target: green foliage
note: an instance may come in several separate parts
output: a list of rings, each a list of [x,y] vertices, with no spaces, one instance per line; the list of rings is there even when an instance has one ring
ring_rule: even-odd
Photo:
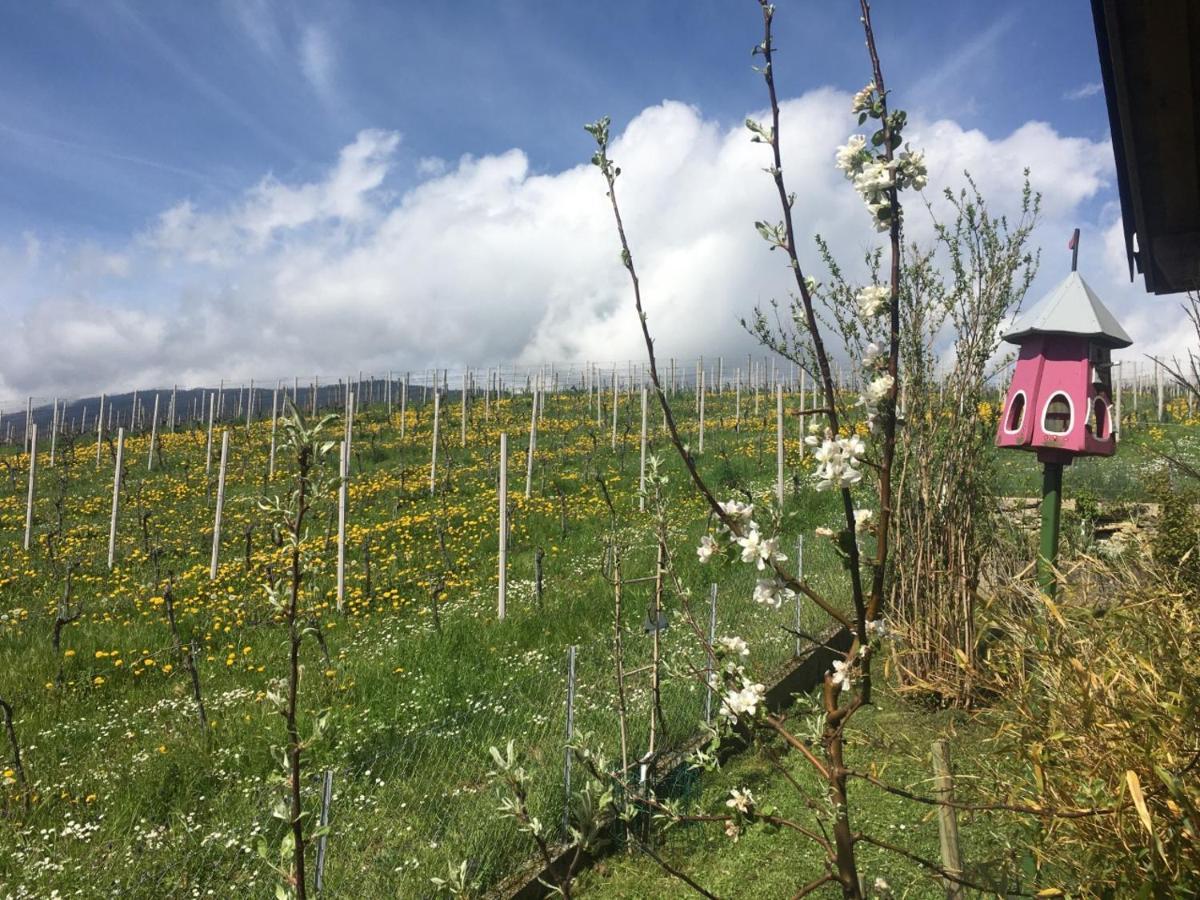
[[[1200,517],[1197,513],[1197,506],[1200,502],[1200,484],[1181,475],[1163,472],[1152,483],[1152,495],[1160,505],[1160,516],[1151,546],[1154,557],[1173,582],[1194,593],[1200,593]]]

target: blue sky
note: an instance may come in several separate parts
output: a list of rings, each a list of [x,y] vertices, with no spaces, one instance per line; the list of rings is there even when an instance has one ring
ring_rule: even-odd
[[[0,34],[0,179],[0,227],[9,238],[26,230],[107,239],[145,226],[158,212],[185,197],[204,205],[225,201],[270,171],[284,180],[309,177],[363,128],[393,129],[405,135],[395,178],[398,188],[421,157],[457,158],[523,148],[535,172],[568,167],[589,153],[580,124],[606,112],[620,123],[664,99],[682,100],[721,122],[735,122],[761,100],[748,53],[760,30],[754,3],[723,0],[684,2],[519,2],[207,3],[9,2]],[[1049,121],[1061,132],[1098,139],[1108,132],[1102,94],[1072,100],[1069,93],[1100,81],[1088,4],[1080,0],[994,4],[959,2],[879,3],[875,13],[890,84],[909,106],[999,135],[1031,119]],[[780,5],[781,89],[791,93],[826,84],[854,91],[866,70],[852,5],[812,2]]]
[[[746,340],[732,324],[775,285],[746,275],[757,263],[707,250],[728,197],[710,193],[743,137],[736,129],[766,101],[749,52],[762,33],[753,0],[653,2],[275,2],[232,0],[214,2],[0,1],[0,313],[15,326],[0,374],[0,396],[109,389],[137,383],[339,372],[365,364],[382,369],[635,353],[619,274],[611,269],[611,232],[585,164],[592,149],[581,124],[608,113],[632,160],[674,185],[645,181],[628,201],[652,278],[660,264],[666,311],[688,298],[710,313],[708,330],[671,329],[680,353],[742,351]],[[1144,296],[1121,281],[1111,152],[1089,5],[1082,0],[993,4],[961,2],[879,2],[873,14],[889,87],[921,131],[946,144],[924,148],[950,185],[967,165],[1009,203],[1019,169],[1030,164],[1049,208],[1038,237],[1056,261],[1073,223],[1085,228],[1081,265],[1129,306]],[[842,100],[868,79],[856,3],[779,2],[776,33],[779,92],[817,120],[784,122],[800,185],[812,175],[808,230],[844,234],[853,256],[869,237],[826,194],[832,148],[855,128]],[[725,261],[729,277],[719,298],[680,277],[688,253]],[[691,202],[698,191],[712,199],[688,242],[665,237],[676,223],[637,203],[653,196],[658,211],[696,218]],[[469,321],[485,312],[487,339],[425,315],[433,303]],[[737,243],[771,208],[730,207]],[[740,161],[733,168],[753,180],[757,168]],[[572,236],[557,253],[549,250],[561,232]]]

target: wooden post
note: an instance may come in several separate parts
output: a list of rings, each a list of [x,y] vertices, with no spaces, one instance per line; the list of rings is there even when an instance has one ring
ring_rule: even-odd
[[[54,409],[50,416],[50,468],[54,469],[54,450],[58,444],[59,430],[59,397],[54,397]],[[65,401],[63,406],[66,407]]]
[[[525,490],[524,495],[527,500],[531,497],[532,480],[534,459],[536,448],[537,422],[537,413],[538,405],[537,398],[538,386],[535,382],[533,389],[533,401],[531,409],[530,431],[527,458]]]
[[[104,424],[104,411],[105,395],[102,393],[100,397],[100,402],[97,420],[96,466],[99,471],[101,460],[101,452]]]
[[[214,524],[210,571],[210,580],[216,580],[218,572],[220,537],[227,466],[229,439],[229,430],[223,430],[221,452],[219,468],[217,497]]]
[[[213,438],[213,426],[216,410],[217,394],[210,394],[209,412],[207,430],[206,457],[206,465],[205,470],[207,479],[211,473],[211,465]]]
[[[431,495],[436,494],[436,472],[437,448],[439,437],[440,415],[440,391],[435,383],[434,388],[434,414],[432,436],[431,463],[430,476],[430,491]]]
[[[343,611],[344,607],[345,575],[345,535],[348,492],[348,473],[349,445],[344,439],[340,444],[339,453],[338,523],[337,557],[336,607],[339,613]]]
[[[31,536],[35,493],[36,473],[37,436],[37,426],[35,422],[31,425],[29,453],[27,506],[23,542],[23,550],[29,551],[31,543]]]
[[[500,433],[500,459],[498,497],[498,617],[502,621],[506,615],[507,570],[508,506],[508,446],[507,433]]]
[[[647,442],[647,420],[648,402],[647,388],[643,385],[641,392],[641,421],[640,444],[639,491],[639,510],[645,512],[645,477]]]
[[[318,825],[325,830],[328,826],[332,799],[333,771],[326,769],[323,775],[322,802]],[[318,894],[322,893],[324,872],[327,855],[328,831],[324,831],[318,839],[315,880],[315,890]]]
[[[270,443],[268,480],[272,480],[275,472],[277,423],[279,387],[278,383],[273,393],[272,406],[272,414]]]
[[[111,512],[107,565],[110,570],[113,568],[115,556],[115,545],[123,460],[124,427],[118,429]]]
[[[156,391],[155,396],[151,436],[149,444],[147,471],[153,471],[153,464],[155,445],[158,439],[157,430],[160,396]]]
[[[1123,367],[1123,363],[1117,363],[1112,367],[1116,369],[1116,376],[1114,379],[1114,391],[1115,389],[1113,424],[1113,432],[1114,440],[1119,443],[1121,438],[1121,411]]]
[[[1154,360],[1154,390],[1156,390],[1158,395],[1158,421],[1163,422],[1163,367],[1158,364],[1158,360]]]
[[[777,435],[777,464],[776,497],[780,507],[784,502],[784,426],[782,385],[776,385],[777,413],[776,417]]]
[[[960,853],[959,838],[955,808],[940,804],[937,808],[942,866],[948,874],[961,877],[964,872]],[[953,801],[953,776],[951,771],[948,745],[945,740],[937,740],[932,743],[932,758],[935,777],[934,796],[945,804]],[[947,900],[960,900],[964,895],[963,884],[946,877],[945,882]]]
[[[401,407],[400,414],[401,418],[400,427],[400,437],[403,441],[406,431],[406,417],[407,399],[409,383],[409,373],[406,371],[401,388]]]
[[[617,372],[615,364],[612,373],[612,408],[611,431],[611,449],[615,451],[616,447],[618,407],[617,376]]]
[[[465,448],[466,446],[468,411],[468,401],[467,397],[468,387],[468,371],[465,367],[462,376],[461,402],[460,441],[461,447]]]

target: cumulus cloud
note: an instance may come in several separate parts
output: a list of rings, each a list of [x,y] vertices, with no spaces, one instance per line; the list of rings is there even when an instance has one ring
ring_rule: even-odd
[[[445,366],[641,359],[640,335],[601,178],[587,163],[550,174],[535,172],[520,149],[448,162],[423,160],[406,177],[420,180],[401,194],[390,189],[400,138],[395,132],[364,131],[315,180],[292,184],[268,175],[225,208],[200,209],[187,200],[174,205],[125,246],[105,248],[87,278],[64,277],[45,246],[32,255],[24,245],[0,252],[17,266],[27,309],[13,324],[0,368],[0,396],[71,394],[156,385],[213,383],[217,378],[269,380]],[[789,274],[779,253],[768,253],[752,223],[779,215],[764,146],[750,143],[744,129],[715,123],[693,107],[670,101],[643,110],[616,138],[611,153],[623,169],[617,188],[661,355],[743,357],[754,345],[736,323],[758,303],[786,297]],[[1036,238],[1050,250],[1031,301],[1066,273],[1065,239],[1084,208],[1111,187],[1111,153],[1107,144],[1061,135],[1045,123],[1029,122],[1007,136],[993,137],[950,121],[914,119],[907,134],[931,162],[929,199],[939,208],[937,188],[960,185],[966,168],[1001,212],[1017,209],[1025,166],[1044,197],[1045,219]],[[852,273],[864,250],[879,243],[858,198],[832,165],[834,149],[852,129],[848,95],[824,88],[783,103],[783,151],[805,266],[821,277],[811,236],[824,235]],[[1091,224],[1100,266],[1084,273],[1140,342],[1159,341],[1174,304],[1151,304],[1123,270],[1123,247],[1112,246],[1113,209]],[[909,238],[928,243],[934,234],[929,214],[912,197],[908,214]]]

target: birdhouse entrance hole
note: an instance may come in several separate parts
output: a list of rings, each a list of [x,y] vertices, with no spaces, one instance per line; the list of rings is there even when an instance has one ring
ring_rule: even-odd
[[[1110,425],[1108,411],[1108,407],[1103,398],[1097,396],[1092,403],[1092,414],[1087,424],[1089,432],[1098,439],[1105,440],[1110,437]]]
[[[1017,392],[1012,399],[1006,420],[1005,428],[1008,433],[1016,433],[1022,427],[1026,403],[1026,395],[1023,390]]]
[[[1068,395],[1060,391],[1051,396],[1046,405],[1042,425],[1043,431],[1048,434],[1063,435],[1070,433],[1073,425],[1073,410],[1072,403]]]

